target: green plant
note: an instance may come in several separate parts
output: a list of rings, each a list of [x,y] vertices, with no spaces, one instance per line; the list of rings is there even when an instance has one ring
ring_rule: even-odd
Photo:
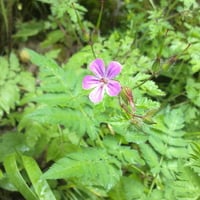
[[[26,199],[51,199],[64,200],[90,199],[98,200],[102,199],[143,200],[151,199],[176,200],[198,200],[200,192],[199,174],[200,170],[199,148],[199,109],[200,105],[199,92],[199,66],[198,62],[199,54],[199,9],[197,1],[193,0],[159,1],[124,1],[120,8],[122,16],[120,26],[107,35],[92,33],[91,37],[84,37],[95,27],[101,30],[101,26],[105,26],[102,15],[105,7],[100,11],[98,23],[92,26],[85,19],[86,9],[81,6],[78,1],[53,1],[41,0],[42,5],[49,6],[51,11],[48,18],[32,24],[38,30],[32,33],[36,36],[43,35],[40,28],[41,24],[50,25],[44,30],[48,32],[47,39],[42,42],[42,47],[49,47],[53,51],[42,53],[26,48],[22,52],[31,61],[25,65],[36,66],[34,77],[23,69],[14,53],[10,55],[9,62],[5,57],[1,57],[2,69],[0,76],[1,106],[1,125],[4,130],[0,138],[0,187],[7,191],[18,191]],[[116,78],[122,86],[121,93],[117,96],[105,96],[100,104],[93,104],[88,97],[89,91],[82,89],[82,82],[85,76],[89,74],[88,66],[95,58],[100,58],[105,61],[106,67],[111,60],[118,61],[122,66],[121,72]],[[69,58],[64,62],[59,58],[58,53],[64,47],[57,47],[59,42],[70,47],[77,47],[73,42],[80,42],[76,52],[68,51]],[[30,24],[23,22],[25,31]],[[30,35],[26,35],[26,40],[31,40]],[[69,35],[63,34],[63,28]],[[67,37],[71,42],[65,41]],[[19,36],[20,30],[15,36]]]

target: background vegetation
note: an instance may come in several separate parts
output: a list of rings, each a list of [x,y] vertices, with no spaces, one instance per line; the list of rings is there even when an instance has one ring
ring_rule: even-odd
[[[137,1],[125,0],[0,0],[0,141],[0,199],[53,200],[161,200],[200,200],[200,61],[200,6],[198,0],[143,0]],[[89,73],[88,64],[97,57],[101,58],[107,63],[114,59],[123,65],[122,73],[117,77],[121,85],[133,94],[136,111],[133,111],[127,98],[106,96],[100,104],[95,105],[88,100],[88,91],[82,90],[82,78]]]

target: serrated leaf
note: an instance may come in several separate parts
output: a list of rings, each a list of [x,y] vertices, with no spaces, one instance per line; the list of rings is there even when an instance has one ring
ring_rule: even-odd
[[[161,90],[160,90],[156,84],[155,83],[155,82],[148,80],[150,81],[146,81],[141,87],[144,93],[146,93],[151,96],[163,96],[166,94]]]
[[[66,157],[59,160],[45,173],[43,177],[47,179],[69,179],[78,181],[84,183],[82,184],[93,186],[91,185],[102,186],[107,190],[109,190],[114,186],[121,176],[121,172],[119,168],[119,164],[116,159],[111,157],[102,149],[90,148],[86,148],[79,152],[77,152],[66,155]]]
[[[188,98],[197,106],[200,107],[200,83],[195,82],[194,79],[189,79],[188,78],[187,83],[186,89]]]
[[[179,174],[179,179],[175,182],[173,186],[176,187],[175,194],[179,199],[187,199],[185,198],[186,196],[188,200],[199,199],[200,195],[199,190],[200,192],[200,181],[199,176],[197,176],[189,167],[185,167],[183,168],[182,168]],[[185,188],[185,185],[187,185],[187,188]]]
[[[148,140],[148,136],[141,133],[127,131],[125,135],[124,134],[125,139],[129,142],[133,142],[137,144],[143,143]]]
[[[39,67],[44,68],[48,68],[53,70],[57,70],[56,71],[60,68],[59,67],[55,61],[49,58],[39,54],[32,50],[27,49],[25,50],[29,53],[31,62]]]
[[[92,54],[91,56],[91,51],[90,46],[87,46],[83,48],[78,52],[74,54],[70,57],[68,61],[64,66],[65,69],[70,68],[79,68],[83,66],[85,64],[86,64],[93,59]]]
[[[155,150],[159,153],[163,155],[165,154],[167,149],[167,145],[165,145],[161,139],[157,136],[152,134],[149,138],[149,141]]]
[[[86,110],[86,108],[81,110],[77,110],[69,108],[63,108],[63,109],[56,107],[43,106],[43,107],[37,109],[33,112],[27,115],[27,117],[38,122],[46,124],[57,124],[63,125],[71,129],[71,130],[76,131],[79,136],[83,136],[86,132],[89,135],[91,139],[92,139],[96,138],[97,134],[96,124],[98,123],[93,120],[94,118],[93,114],[90,109]]]
[[[13,71],[17,72],[20,71],[19,61],[17,57],[14,53],[11,53],[9,59],[9,68]]]
[[[44,94],[40,96],[38,96],[34,98],[33,97],[33,101],[35,101],[39,103],[44,103],[50,106],[66,106],[68,105],[70,100],[70,96],[68,94],[60,93],[47,93],[49,94]]]
[[[151,168],[152,169],[159,166],[159,162],[157,154],[155,152],[149,145],[145,144],[139,144],[140,149],[142,153],[142,155],[147,163]]]
[[[166,154],[167,157],[171,159],[174,158],[185,158],[189,156],[188,154],[188,150],[186,148],[176,147],[172,147],[171,145],[171,147],[167,149]]]
[[[16,85],[11,83],[12,82],[7,82],[4,87],[1,87],[0,90],[0,100],[1,98],[0,104],[0,108],[1,108],[7,113],[9,113],[11,108],[14,108],[16,103],[18,102],[20,97],[19,93],[19,89]]]
[[[35,88],[35,80],[33,76],[32,77],[31,73],[27,72],[21,72],[18,78],[19,78],[19,79],[18,83],[23,87],[22,89],[29,92],[34,92]]]
[[[119,148],[117,151],[117,156],[120,157],[122,156],[125,161],[129,164],[144,165],[144,161],[143,160],[140,156],[137,151],[132,149],[126,148]]]
[[[130,177],[123,177],[121,178],[119,183],[109,192],[109,196],[114,200],[114,199],[127,200],[139,200],[145,197],[145,188],[143,184],[137,179],[139,178],[128,176]]]

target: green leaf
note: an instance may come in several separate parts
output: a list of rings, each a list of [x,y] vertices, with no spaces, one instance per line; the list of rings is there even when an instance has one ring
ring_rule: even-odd
[[[25,71],[21,72],[19,76],[18,75],[19,82],[18,80],[19,85],[21,85],[23,90],[30,92],[34,92],[35,90],[35,80],[33,76],[32,77],[31,73],[27,72],[23,72]]]
[[[8,66],[8,60],[7,62],[6,58],[2,57],[0,57],[0,67],[1,71],[0,76],[0,87],[5,83],[6,79],[7,76],[9,71]]]
[[[19,133],[13,132],[15,133],[6,133],[0,137],[0,162],[2,162],[6,156],[17,151],[20,152],[24,152],[29,150],[29,148],[26,144],[26,140],[25,135]]]
[[[47,35],[47,39],[45,40],[40,44],[42,48],[43,47],[44,48],[54,44],[55,43],[59,41],[60,42],[64,37],[64,33],[60,30],[54,30],[56,31],[52,31]]]
[[[93,58],[91,54],[91,47],[89,46],[87,46],[83,48],[78,52],[74,54],[70,57],[68,61],[64,66],[65,69],[70,68],[74,68],[72,69],[77,68],[75,69],[79,68],[85,64],[89,63]]]
[[[29,53],[31,62],[39,67],[44,68],[48,68],[52,70],[52,73],[58,71],[59,67],[55,61],[49,58],[39,54],[34,51],[27,49],[26,49],[28,52]]]
[[[39,22],[35,20],[31,20],[31,21],[20,23],[17,24],[17,33],[12,37],[17,38],[23,38],[27,39],[27,37],[33,36],[38,34],[38,33],[44,29],[44,26],[43,21],[39,21]]]
[[[144,93],[145,93],[151,96],[163,96],[166,94],[161,90],[160,90],[156,84],[155,83],[155,82],[148,80],[150,81],[145,82],[141,87]]]
[[[193,103],[197,106],[200,107],[200,83],[195,82],[195,80],[193,79],[189,79],[188,78],[187,83],[186,89],[188,98],[190,99],[192,103]]]
[[[23,195],[25,199],[32,200],[38,200],[38,199],[31,189],[30,189],[21,175],[18,168],[16,161],[16,155],[14,154],[10,154],[5,158],[4,165],[6,172],[10,180],[21,194]]]
[[[117,155],[115,155],[119,157],[123,156],[121,157],[128,163],[126,164],[131,164],[144,165],[144,161],[143,160],[140,156],[137,151],[132,149],[127,148],[123,147],[125,148],[119,148],[117,151]]]
[[[149,166],[150,166],[151,170],[158,167],[159,166],[159,162],[158,158],[159,159],[156,153],[155,152],[149,145],[145,144],[139,144],[140,149],[142,153],[142,158],[143,156],[145,160]]]
[[[109,196],[110,196],[112,200],[118,200],[116,199],[123,200],[139,200],[145,197],[145,188],[143,184],[142,184],[138,178],[139,177],[130,177],[132,176],[127,177],[123,176],[125,177],[122,177],[116,186],[109,192]]]
[[[42,106],[31,113],[27,115],[28,118],[36,121],[41,123],[48,124],[63,125],[69,128],[73,131],[77,132],[79,136],[83,136],[86,132],[90,137],[92,139],[96,138],[97,134],[97,123],[98,122],[94,121],[94,117],[93,114],[89,108],[87,111],[87,108],[81,110],[77,110],[68,108],[63,108],[63,109],[56,107]]]
[[[199,190],[200,192],[200,177],[195,173],[188,167],[184,167],[180,172],[179,175],[179,179],[175,182],[173,186],[176,188],[175,193],[176,197],[179,199],[187,199],[185,198],[186,196],[188,200],[199,199],[200,195]],[[187,184],[187,188],[185,187]]]
[[[44,103],[50,106],[61,106],[63,107],[69,105],[70,99],[69,100],[69,95],[64,93],[56,93],[58,94],[52,93],[47,93],[49,94],[44,94],[36,97],[32,99],[34,100],[32,101],[35,101],[39,103]]]
[[[5,86],[1,87],[0,88],[0,100],[1,98],[0,104],[0,108],[4,110],[7,113],[9,113],[11,108],[14,108],[16,104],[17,103],[18,103],[20,96],[19,92],[19,88],[14,84],[13,85],[11,81],[5,84]]]
[[[119,179],[121,175],[121,170],[119,169],[119,165],[118,161],[114,158],[108,155],[103,149],[91,148],[86,148],[79,152],[72,153],[67,155],[63,158],[59,160],[45,173],[43,177],[47,179],[69,179],[81,182],[86,185],[93,186],[91,185],[101,186],[105,188],[106,190],[110,190],[116,183]]]
[[[30,157],[26,156],[22,156],[23,163],[26,171],[30,179],[32,184],[33,184],[34,189],[39,199],[40,200],[47,199],[56,200],[56,199],[48,184],[46,180],[41,179],[42,173],[39,167],[35,161],[35,160]]]
[[[163,155],[165,154],[167,149],[167,145],[165,145],[161,139],[156,135],[153,135],[153,134],[149,137],[149,141],[155,150],[159,153]]]
[[[166,152],[166,156],[171,159],[172,158],[184,158],[188,157],[188,150],[186,148],[170,147]]]
[[[17,72],[20,71],[20,67],[18,58],[17,57],[14,53],[11,53],[9,59],[9,66],[10,70]]]

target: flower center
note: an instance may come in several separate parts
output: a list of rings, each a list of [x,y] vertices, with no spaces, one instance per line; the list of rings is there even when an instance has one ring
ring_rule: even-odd
[[[100,81],[101,82],[105,84],[107,84],[108,83],[108,79],[104,78],[101,78]]]

